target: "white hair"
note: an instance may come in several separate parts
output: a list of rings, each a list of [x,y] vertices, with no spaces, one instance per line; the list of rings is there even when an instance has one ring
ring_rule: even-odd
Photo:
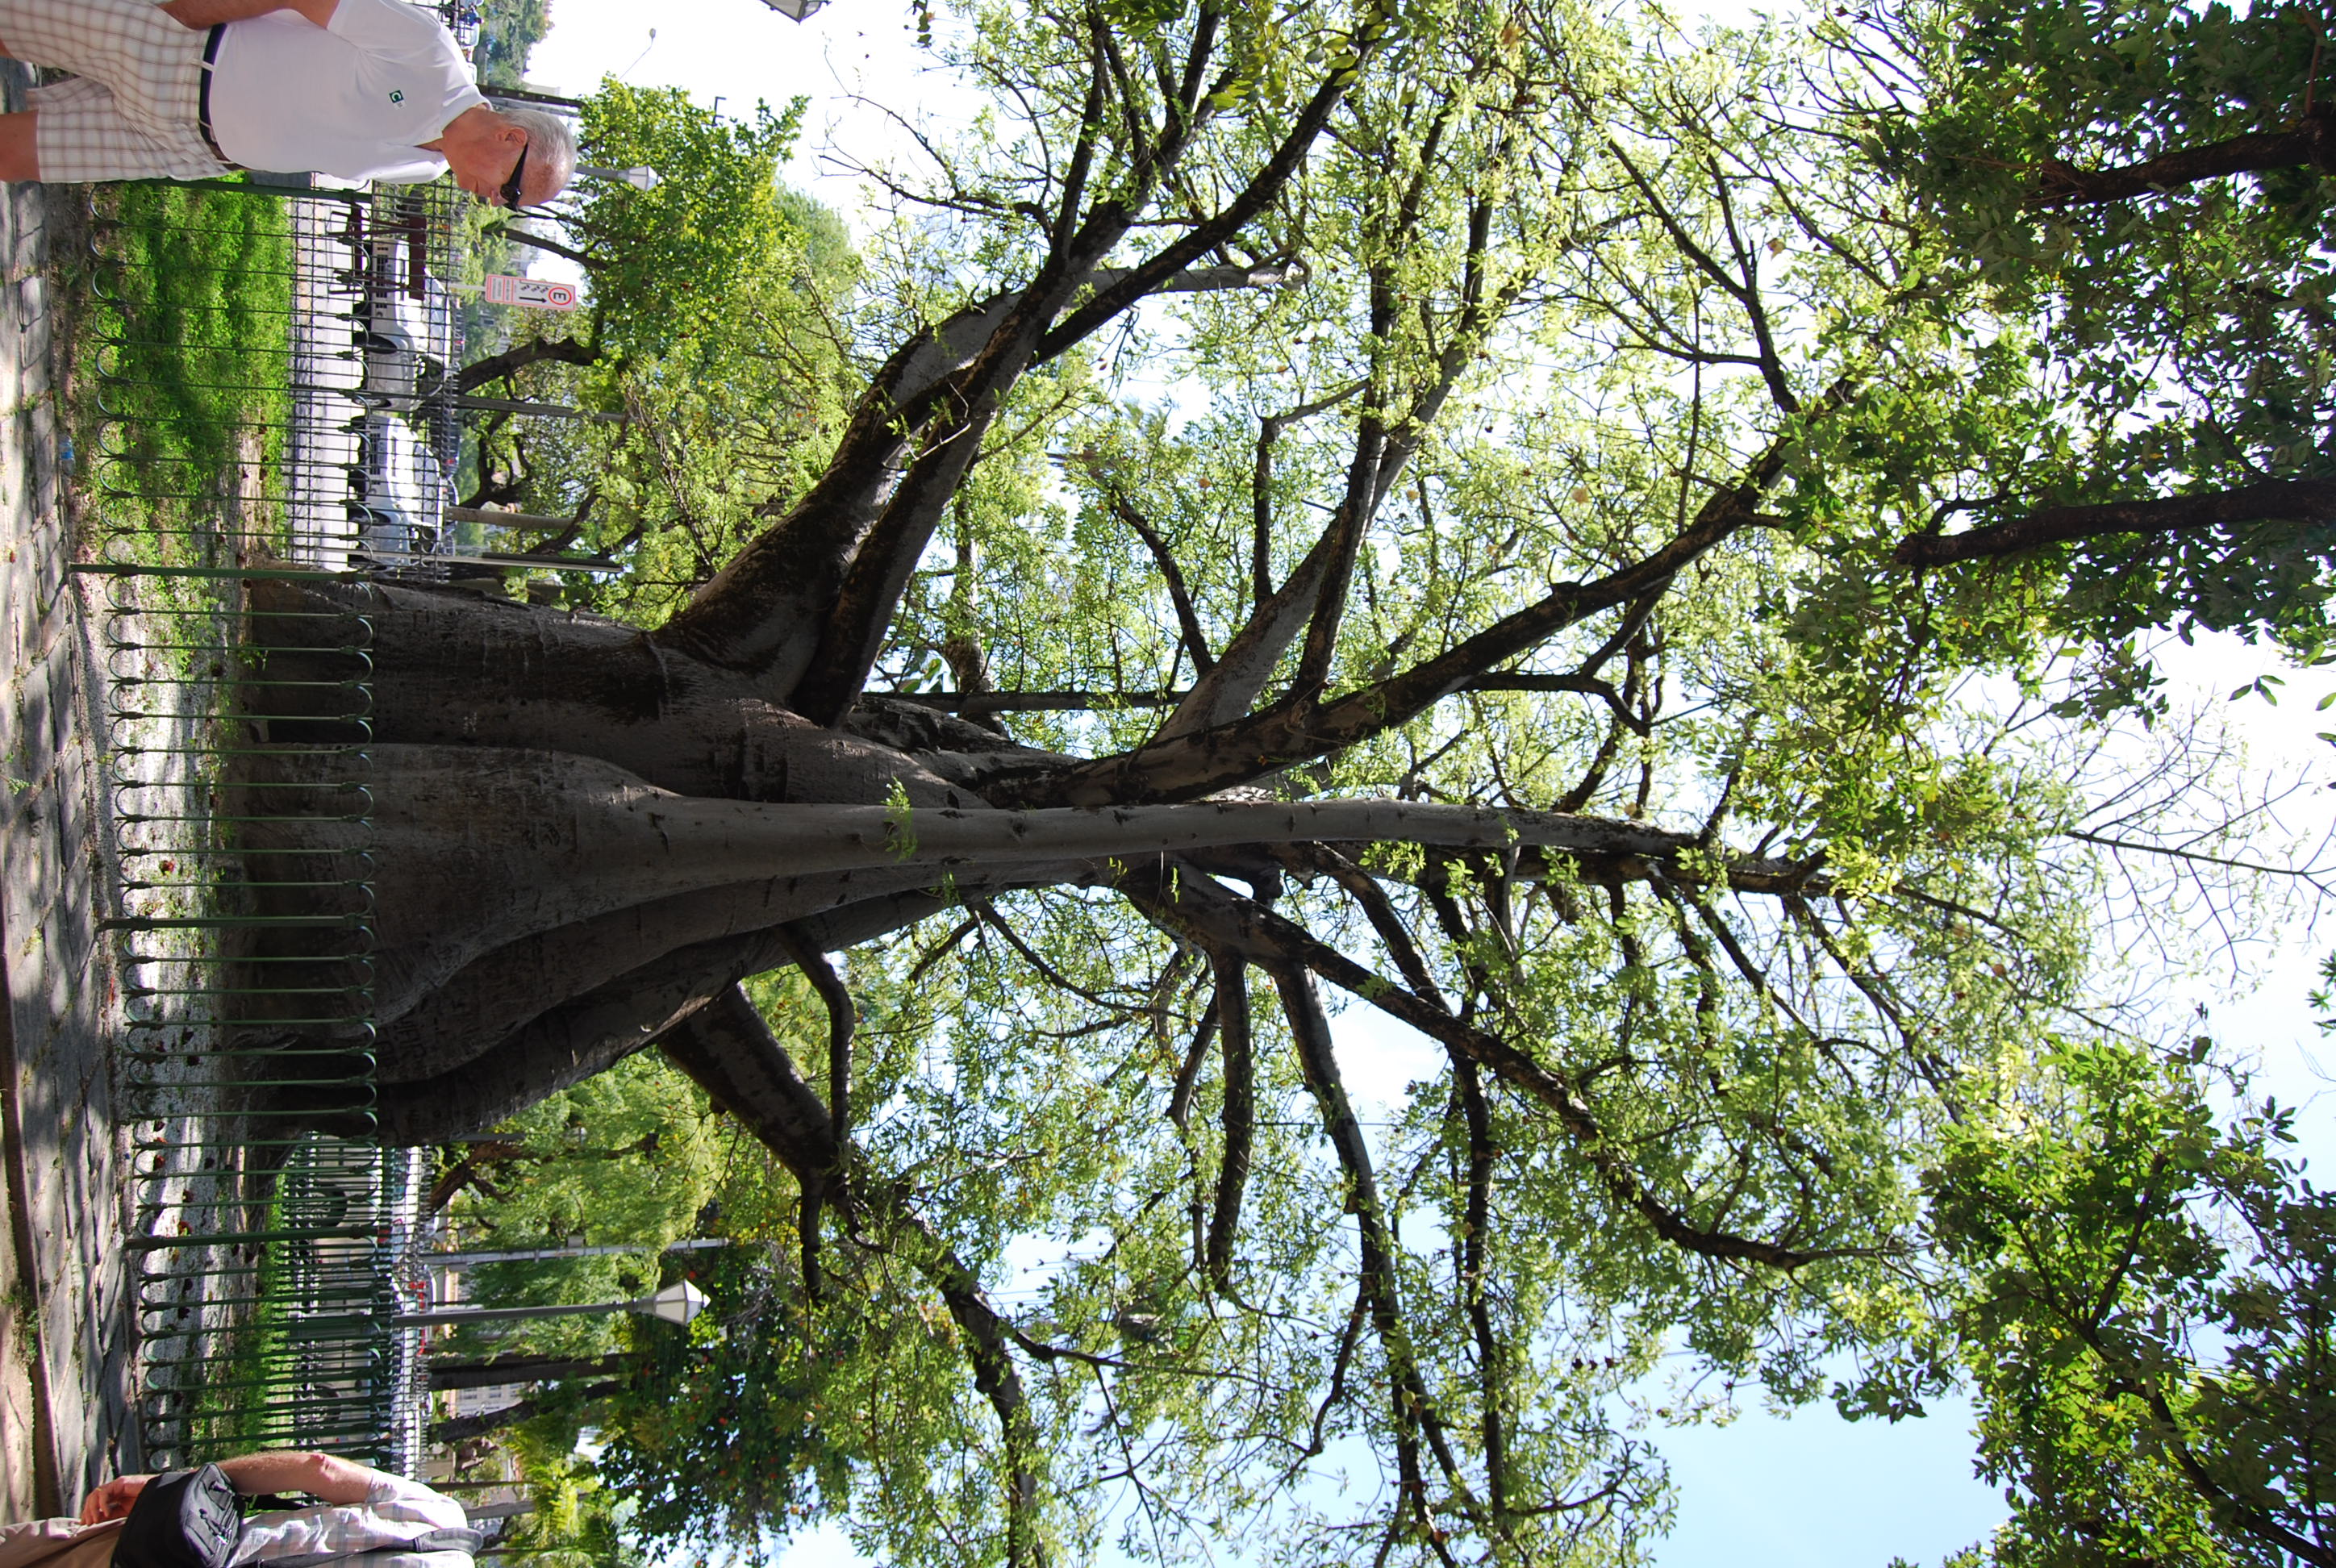
[[[579,155],[573,129],[566,119],[535,108],[513,106],[499,110],[503,119],[525,131],[529,137],[529,161],[530,168],[544,167],[553,176],[544,200],[559,195],[572,180]]]

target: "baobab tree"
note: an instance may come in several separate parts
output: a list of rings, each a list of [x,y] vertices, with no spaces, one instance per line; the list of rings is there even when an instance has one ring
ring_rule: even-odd
[[[2136,786],[2075,704],[2000,712],[1960,696],[1970,630],[1901,600],[1889,550],[1960,493],[1975,442],[2045,406],[2012,336],[1968,332],[1969,290],[1813,109],[1778,41],[1637,35],[1556,5],[1358,6],[1338,17],[1202,4],[1030,10],[966,33],[961,63],[1013,115],[980,137],[942,141],[861,326],[880,348],[817,475],[768,505],[769,526],[652,626],[399,585],[262,587],[258,626],[287,628],[252,716],[277,748],[243,781],[279,803],[346,780],[323,696],[348,669],[310,648],[367,637],[380,1127],[403,1143],[472,1135],[653,1046],[774,1152],[800,1193],[794,1284],[810,1302],[920,1290],[987,1427],[874,1373],[817,1418],[886,1430],[881,1532],[898,1553],[1028,1563],[1093,1543],[1105,1482],[1133,1486],[1156,1546],[1289,1498],[1294,1549],[1328,1557],[1636,1551],[1660,1481],[1614,1398],[1678,1335],[1705,1364],[1805,1399],[1825,1386],[1825,1356],[1900,1344],[1939,1284],[1921,1239],[1918,1172],[1938,1130],[2024,1110],[2058,1031],[2096,1027],[2088,963],[2107,911],[2169,941],[2147,900],[2104,901],[2101,860],[2192,809],[2210,753],[2176,747]],[[1330,1018],[1340,1007],[1377,1012],[1431,1064],[1385,1125],[1349,1087]],[[1366,1440],[1386,1482],[1345,1522],[1316,1517],[1299,1485],[1347,1435]],[[1044,1312],[999,1304],[1014,1236],[1105,1239],[1046,1276]],[[1944,1368],[1876,1354],[1844,1400],[1883,1414],[1913,1409]],[[827,1018],[810,1059],[768,977],[793,969]],[[2041,682],[2027,623],[1991,628],[1985,656]],[[253,837],[271,855],[328,847],[297,823]],[[2087,792],[2115,774],[2113,835]]]

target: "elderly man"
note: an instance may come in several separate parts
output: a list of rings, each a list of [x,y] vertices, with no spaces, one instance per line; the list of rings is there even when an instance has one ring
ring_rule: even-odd
[[[459,1504],[417,1483],[325,1454],[273,1450],[219,1461],[219,1469],[241,1494],[304,1493],[320,1499],[317,1506],[248,1514],[230,1561],[236,1565],[337,1557],[383,1551],[418,1554],[406,1560],[410,1568],[470,1568],[477,1541]],[[0,1527],[0,1568],[107,1568],[123,1520],[151,1475],[121,1476],[90,1492],[78,1519],[59,1518]]]
[[[29,111],[0,116],[0,179],[60,181],[208,177],[233,168],[319,172],[346,179],[417,182],[451,170],[457,183],[482,200],[515,207],[546,201],[567,185],[576,161],[574,139],[562,121],[530,110],[500,113],[486,105],[452,34],[432,16],[402,0],[0,0],[0,55],[71,71],[73,78],[34,89]]]

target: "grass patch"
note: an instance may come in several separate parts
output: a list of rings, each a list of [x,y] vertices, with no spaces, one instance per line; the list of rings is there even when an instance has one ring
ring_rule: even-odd
[[[263,478],[279,472],[292,412],[290,337],[293,258],[289,215],[281,200],[170,186],[128,185],[101,193],[92,217],[92,256],[73,334],[77,378],[76,445],[88,458],[93,542],[101,558],[113,564],[187,569],[236,567],[258,549],[280,555],[285,546],[286,510]]]
[[[287,517],[278,481],[294,409],[291,321],[294,263],[291,214],[283,200],[183,186],[128,184],[100,189],[92,197],[84,257],[62,278],[69,361],[67,421],[80,459],[76,498],[84,558],[152,575],[105,577],[94,587],[110,654],[113,805],[143,823],[119,837],[124,913],[176,920],[216,914],[236,879],[223,868],[204,803],[214,799],[231,716],[244,606],[240,580],[202,573],[235,570],[284,553]],[[194,958],[193,936],[147,938],[141,950],[169,963]]]

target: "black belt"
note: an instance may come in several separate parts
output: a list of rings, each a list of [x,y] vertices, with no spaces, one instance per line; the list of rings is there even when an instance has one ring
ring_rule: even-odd
[[[207,35],[200,69],[198,126],[202,141],[212,154],[228,169],[241,170],[244,167],[228,157],[221,149],[213,131],[211,118],[211,86],[216,60],[226,29],[226,24],[211,26]]]

